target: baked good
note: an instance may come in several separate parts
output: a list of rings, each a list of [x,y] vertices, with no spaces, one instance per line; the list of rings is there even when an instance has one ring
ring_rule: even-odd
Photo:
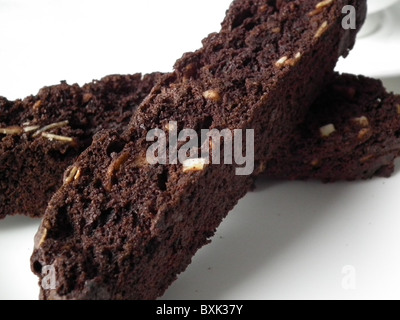
[[[22,214],[37,217],[42,215],[52,194],[62,185],[63,174],[66,169],[84,149],[91,144],[93,134],[103,129],[120,128],[127,124],[137,106],[150,91],[158,74],[147,75],[142,78],[141,74],[109,76],[81,87],[77,85],[67,85],[64,81],[60,85],[42,88],[36,96],[30,96],[24,99],[12,102],[0,97],[0,219],[7,215]]]
[[[308,113],[304,122],[291,134],[290,143],[281,145],[266,166],[266,176],[270,178],[295,180],[317,179],[329,182],[344,180],[369,179],[375,175],[389,177],[394,170],[394,160],[398,155],[397,128],[400,128],[395,112],[400,104],[399,97],[386,92],[380,81],[359,76],[337,74],[330,85],[325,88]],[[109,76],[80,88],[76,85],[69,86],[64,83],[58,86],[42,89],[40,96],[46,93],[46,101],[60,101],[60,92],[80,92],[81,96],[91,100],[84,112],[88,114],[97,114],[93,126],[84,127],[86,139],[81,141],[81,148],[87,145],[95,131],[112,126],[117,129],[124,126],[140,102],[149,92],[159,75],[153,74],[139,79],[140,75],[126,76]],[[29,173],[35,171],[30,165],[27,170],[20,167],[14,173],[22,173],[14,178],[16,192],[6,201],[6,191],[1,194],[2,204],[0,217],[19,212],[36,217],[42,215],[53,190],[61,186],[63,173],[67,166],[72,163],[77,155],[78,150],[72,154],[68,153],[50,162],[45,160],[43,167],[40,162],[36,165],[44,169],[54,167],[54,171],[39,172],[42,179],[32,179]],[[26,115],[21,112],[29,110],[41,97],[30,97],[22,101],[10,102],[4,98],[0,98],[1,119],[11,121],[19,116],[22,122]],[[336,132],[327,139],[321,136],[320,129],[332,124]],[[357,139],[359,132],[366,134],[368,128],[372,132],[361,139]],[[45,140],[45,146],[62,147],[62,144],[55,144]],[[110,108],[105,117],[101,117],[101,112],[106,105]],[[2,153],[3,159],[11,156],[11,152]],[[354,119],[365,122],[360,125],[355,125]],[[32,144],[27,140],[24,145],[31,148]],[[45,110],[51,105],[47,103],[41,110]],[[125,109],[122,120],[120,111]],[[393,113],[384,113],[388,108]],[[9,139],[4,139],[2,146]],[[114,105],[116,112],[112,113]]]
[[[232,3],[219,33],[212,34],[203,41],[203,48],[193,53],[186,53],[175,65],[175,71],[162,77],[134,114],[130,123],[122,134],[110,129],[96,135],[91,146],[81,154],[67,172],[79,172],[79,177],[64,184],[51,199],[36,238],[34,252],[31,259],[32,271],[40,277],[41,299],[154,299],[160,296],[187,266],[198,249],[207,243],[223,219],[253,185],[253,178],[259,173],[274,151],[289,135],[330,78],[338,57],[347,53],[354,43],[357,30],[342,28],[342,9],[344,5],[354,5],[357,13],[357,27],[361,26],[366,14],[366,0],[300,1],[237,0]],[[202,129],[254,130],[255,168],[253,175],[246,176],[236,175],[237,166],[229,164],[204,164],[200,158],[190,165],[183,163],[165,165],[153,164],[147,153],[154,142],[146,141],[147,134],[156,128],[170,132],[189,128],[197,132]],[[47,286],[48,268],[53,270],[54,286]],[[170,122],[175,121],[178,128],[171,128]]]
[[[397,96],[386,92],[380,81],[360,76],[337,74],[330,85],[326,87],[311,108],[302,124],[291,134],[290,143],[281,145],[266,166],[266,176],[270,178],[296,180],[317,179],[329,182],[344,180],[369,179],[375,175],[389,177],[394,170],[394,160],[398,155],[397,131],[399,118],[392,113],[383,113],[387,109],[396,111],[400,102]],[[32,106],[39,100],[52,101],[41,108],[43,114],[52,105],[59,103],[61,108],[61,93],[74,95],[73,91],[78,92],[84,100],[91,98],[85,110],[82,106],[85,115],[94,114],[96,118],[91,125],[84,127],[85,140],[80,140],[80,150],[88,145],[94,132],[107,127],[119,128],[124,126],[143,98],[149,93],[159,74],[151,74],[139,81],[140,75],[126,76],[109,76],[81,88],[76,85],[69,86],[64,83],[58,86],[43,88],[38,97],[29,97],[22,101],[10,102],[4,98],[0,98],[1,119],[5,122],[18,118],[20,124],[28,117],[25,110],[33,110]],[[48,158],[34,166],[47,170],[39,172],[30,165],[26,168],[16,167],[15,171],[14,184],[2,185],[2,190],[8,190],[12,196],[7,199],[7,191],[1,192],[2,204],[0,211],[1,218],[7,214],[22,213],[37,217],[43,213],[54,189],[58,189],[62,183],[62,176],[67,166],[73,162],[79,151],[75,151],[56,158]],[[333,125],[336,132],[327,139],[321,136],[320,129],[328,125]],[[44,140],[42,147],[61,148],[69,145],[57,144]],[[2,159],[10,158],[2,163],[13,163],[12,151],[1,153]],[[29,154],[25,148],[32,150],[32,141],[24,140],[24,152],[16,151],[17,154]],[[361,139],[353,139],[359,135],[358,128],[366,135],[367,129],[372,129],[371,133]],[[365,120],[359,127],[350,119]],[[52,117],[54,123],[61,120],[63,116]],[[4,139],[0,145],[4,147],[10,139]],[[41,179],[34,179],[31,174],[35,172]],[[9,171],[2,166],[2,175]],[[19,130],[8,126],[9,130]],[[103,109],[105,117],[100,116]],[[375,120],[366,122],[365,118]],[[15,150],[22,150],[18,145]],[[54,168],[51,172],[46,168]],[[105,105],[110,110],[104,110]]]
[[[323,92],[311,108],[304,122],[296,128],[291,137],[290,143],[280,146],[273,158],[266,166],[266,174],[269,178],[290,179],[317,179],[329,182],[344,180],[369,179],[375,175],[388,177],[392,174],[394,167],[394,159],[400,155],[400,96],[386,92],[381,81],[360,76],[336,74],[334,80]]]
[[[323,91],[308,113],[303,123],[291,134],[290,143],[281,145],[267,165],[265,175],[270,178],[296,180],[316,179],[328,182],[343,180],[369,179],[375,175],[389,177],[394,169],[394,160],[399,154],[399,143],[396,135],[400,119],[396,116],[397,108],[400,104],[398,96],[386,92],[381,81],[359,76],[337,74],[331,83]],[[92,114],[98,109],[94,126],[85,127],[85,134],[91,142],[91,136],[98,130],[111,126],[117,128],[125,126],[135,108],[149,92],[159,75],[151,74],[139,80],[140,75],[126,76],[109,76],[80,88],[76,85],[69,86],[64,83],[58,86],[43,88],[39,96],[46,92],[48,101],[58,101],[62,90],[66,92],[76,90],[91,100],[89,107],[85,112]],[[68,154],[50,162],[45,161],[43,168],[56,168],[52,171],[40,172],[41,179],[26,180],[22,177],[31,178],[29,174],[24,174],[24,168],[14,171],[22,174],[14,179],[16,189],[20,189],[7,201],[5,192],[1,193],[2,204],[0,217],[17,212],[37,217],[43,213],[52,194],[52,190],[60,187],[62,183],[62,176],[68,165],[72,163],[77,155]],[[11,102],[0,97],[1,118],[5,120],[18,116],[22,119],[27,116],[21,112],[30,109],[40,97],[30,97],[22,101]],[[335,134],[329,135],[329,139],[322,137],[320,129],[330,125],[334,126]],[[106,117],[102,118],[100,109],[107,105],[118,110],[115,114],[105,111]],[[48,146],[63,147],[47,141],[43,141]],[[122,121],[118,120],[121,116],[120,110],[125,109]],[[85,139],[81,148],[89,144]],[[360,125],[355,125],[358,121],[365,121]],[[51,104],[46,104],[42,111],[46,109]],[[30,165],[28,173],[34,171]],[[25,146],[33,146],[25,141]],[[10,156],[12,152],[3,154],[3,155]],[[364,136],[369,129],[373,131]],[[360,132],[363,139],[358,139]],[[384,114],[387,109],[392,111]],[[8,170],[2,169],[3,174]]]

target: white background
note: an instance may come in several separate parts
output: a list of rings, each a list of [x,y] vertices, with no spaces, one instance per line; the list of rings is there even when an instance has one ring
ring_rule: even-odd
[[[211,244],[200,251],[189,268],[167,292],[163,299],[400,299],[400,173],[396,172],[393,178],[358,182],[326,185],[316,182],[297,182],[259,181],[256,190],[245,197],[222,224]],[[200,47],[202,38],[218,29],[231,0],[192,0],[100,1],[0,0],[0,95],[14,99],[37,93],[42,86],[56,84],[61,80],[82,84],[109,74],[160,71],[170,71],[175,60],[185,52]],[[32,251],[33,237],[40,222],[22,217],[10,217],[0,222],[0,299],[38,299],[37,278],[30,273],[29,258]],[[396,34],[400,34],[400,28],[393,16],[399,9],[392,14],[390,32],[380,34],[378,38],[361,38],[347,63],[341,63],[339,70],[357,72],[377,77],[392,76],[383,79],[388,89],[400,91],[400,61],[388,54],[385,45],[396,51],[399,44]],[[342,272],[345,266],[351,266],[355,274],[353,291],[342,284],[347,278]],[[371,63],[370,54],[382,56]],[[377,51],[377,42],[382,46]]]

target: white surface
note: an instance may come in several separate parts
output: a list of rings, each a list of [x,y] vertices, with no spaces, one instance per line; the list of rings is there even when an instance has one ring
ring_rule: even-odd
[[[257,190],[244,198],[220,227],[212,244],[201,250],[185,273],[180,276],[163,298],[171,299],[400,299],[400,214],[398,196],[400,177],[398,172],[393,178],[360,182],[325,185],[315,182],[275,182],[259,181]],[[83,83],[110,73],[127,73],[171,70],[173,62],[185,51],[200,47],[200,41],[208,32],[217,31],[230,0],[194,0],[108,1],[44,1],[0,0],[0,94],[12,99],[37,92],[43,85],[54,84],[61,80]],[[30,273],[29,259],[38,222],[22,217],[11,217],[0,222],[0,299],[37,299],[38,293],[37,278]],[[341,285],[346,275],[341,270],[349,265],[355,273],[355,290],[345,290]],[[370,68],[366,55],[371,48],[355,51],[352,55]],[[384,79],[389,88],[400,92],[400,78]],[[379,67],[388,65],[400,69],[400,62],[383,58]]]
[[[399,60],[400,52],[400,2],[382,12],[372,15],[368,17],[374,21],[367,20],[366,28],[378,29],[366,37],[358,37],[356,46],[349,57],[340,61],[337,68],[338,71],[344,71],[355,74],[361,74],[372,77],[392,77],[400,74],[400,64]]]
[[[378,12],[382,10],[386,9],[397,2],[399,1],[397,0],[368,0],[368,11],[370,14]]]

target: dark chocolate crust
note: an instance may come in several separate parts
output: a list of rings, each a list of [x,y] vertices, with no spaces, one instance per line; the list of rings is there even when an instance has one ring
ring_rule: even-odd
[[[63,173],[74,161],[79,154],[90,145],[94,134],[102,129],[116,129],[121,128],[128,124],[133,113],[139,104],[150,91],[159,74],[153,74],[143,77],[139,74],[133,75],[112,75],[85,85],[81,87],[77,85],[69,85],[63,82],[59,85],[42,88],[36,96],[30,96],[24,99],[12,102],[0,97],[0,147],[0,219],[7,215],[22,214],[34,217],[39,217],[43,214],[52,195],[63,184]],[[52,124],[56,124],[54,128],[50,128],[44,132],[44,136],[38,130]],[[53,134],[64,137],[54,137]]]
[[[348,75],[336,75],[334,80],[323,92],[311,108],[304,122],[296,128],[288,144],[280,146],[273,158],[266,166],[266,176],[270,178],[289,179],[315,179],[331,182],[342,180],[368,179],[376,175],[388,177],[392,174],[394,167],[394,159],[400,155],[400,96],[386,92],[381,81],[360,76]],[[330,134],[324,137],[321,133],[321,128],[331,124]]]
[[[321,10],[315,8],[319,1],[297,1],[238,0],[233,2],[222,25],[220,33],[211,35],[203,41],[203,48],[193,53],[187,53],[176,63],[174,72],[163,77],[141,105],[122,134],[112,130],[96,135],[93,143],[77,160],[71,168],[80,172],[79,178],[64,184],[51,200],[36,238],[35,249],[31,260],[33,272],[38,275],[42,284],[44,266],[53,266],[56,288],[41,287],[41,299],[155,299],[163,293],[180,272],[184,271],[199,248],[208,243],[221,221],[253,185],[253,180],[278,146],[285,141],[331,77],[338,57],[347,53],[354,43],[357,30],[344,30],[341,25],[343,5],[351,4],[357,8],[359,28],[365,18],[366,1],[327,1]],[[157,128],[163,129],[169,121],[177,121],[179,128],[204,129],[255,129],[256,170],[253,176],[237,176],[233,165],[208,165],[198,171],[186,172],[181,165],[149,165],[146,161],[146,152],[152,143],[145,140],[149,130]]]

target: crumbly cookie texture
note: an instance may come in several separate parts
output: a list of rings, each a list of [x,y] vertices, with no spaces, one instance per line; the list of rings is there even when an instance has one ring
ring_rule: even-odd
[[[93,135],[100,130],[110,128],[121,128],[127,125],[133,113],[138,105],[150,91],[159,75],[155,74],[145,76],[137,75],[121,75],[109,76],[81,87],[77,85],[68,85],[64,82],[56,86],[42,88],[36,96],[30,96],[23,100],[9,101],[4,98],[0,98],[0,219],[8,215],[21,214],[33,217],[39,217],[43,215],[48,202],[53,193],[63,184],[63,173],[83,150],[90,145]]]

